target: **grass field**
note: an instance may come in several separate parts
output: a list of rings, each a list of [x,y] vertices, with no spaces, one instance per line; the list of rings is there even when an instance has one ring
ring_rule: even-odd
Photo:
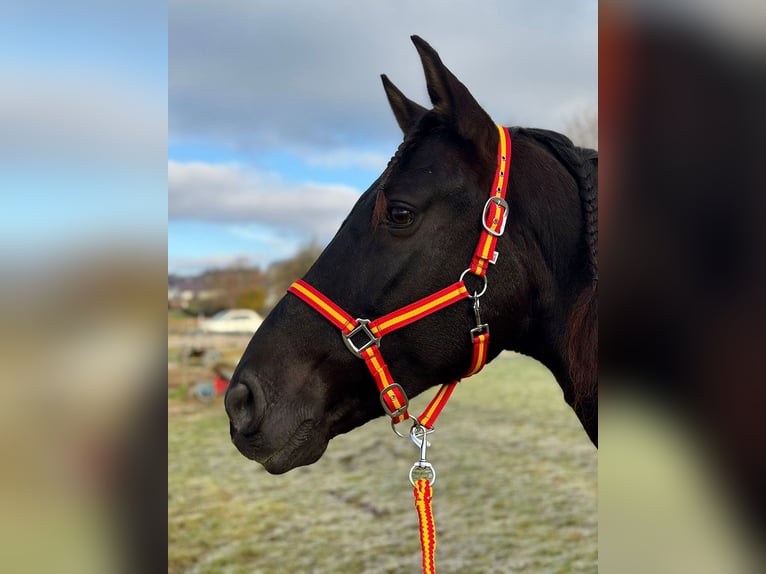
[[[319,463],[271,477],[259,465],[242,457],[229,441],[227,419],[220,399],[205,405],[190,399],[169,399],[168,537],[168,572],[253,573],[392,573],[420,571],[420,553],[412,491],[406,475],[419,453],[412,443],[395,437],[382,417],[348,434],[333,439]],[[511,353],[498,358],[480,374],[461,383],[441,417],[428,454],[439,475],[433,491],[437,534],[436,564],[439,574],[597,572],[597,534],[596,489],[597,455],[547,370],[531,359]],[[415,400],[414,412],[428,401],[431,393]]]

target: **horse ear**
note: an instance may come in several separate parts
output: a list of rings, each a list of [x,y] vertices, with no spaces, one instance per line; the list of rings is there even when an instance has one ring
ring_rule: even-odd
[[[381,77],[386,95],[397,122],[404,134],[407,134],[427,111],[426,109],[408,98],[383,74]]]
[[[481,107],[465,86],[451,72],[442,62],[437,52],[425,41],[416,34],[410,37],[420,56],[426,78],[428,92],[436,112],[452,120],[459,133],[464,137],[487,149],[492,157],[494,157],[498,137],[495,125],[491,118]]]

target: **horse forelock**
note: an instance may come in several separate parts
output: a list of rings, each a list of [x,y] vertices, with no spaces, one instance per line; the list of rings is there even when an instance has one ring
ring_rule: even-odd
[[[372,219],[373,229],[385,220],[388,207],[388,202],[385,194],[385,190],[403,155],[413,148],[418,140],[422,129],[416,128],[407,134],[388,163],[378,181]]]
[[[385,188],[389,181],[392,173],[399,162],[403,153],[411,146],[410,138],[405,137],[388,163],[384,171],[379,178],[372,218],[372,224],[374,228],[384,221],[387,213],[388,203],[385,193]]]

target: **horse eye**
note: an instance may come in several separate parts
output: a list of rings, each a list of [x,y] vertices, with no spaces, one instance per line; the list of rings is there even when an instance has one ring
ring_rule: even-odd
[[[413,222],[415,215],[412,211],[403,207],[391,207],[388,211],[388,218],[391,223],[398,226],[405,226],[410,224]]]

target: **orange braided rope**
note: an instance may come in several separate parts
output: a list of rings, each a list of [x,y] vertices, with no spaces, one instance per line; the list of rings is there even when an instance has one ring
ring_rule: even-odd
[[[432,505],[432,489],[430,481],[426,479],[420,479],[415,482],[414,494],[415,498],[415,504],[418,515],[420,536],[422,552],[422,565],[424,574],[436,574],[434,557],[436,545],[436,536]]]

